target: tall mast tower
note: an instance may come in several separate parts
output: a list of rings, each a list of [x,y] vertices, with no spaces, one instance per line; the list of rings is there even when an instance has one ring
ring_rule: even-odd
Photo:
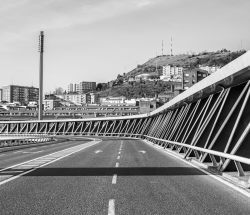
[[[41,31],[39,37],[39,51],[40,55],[39,70],[39,105],[38,120],[42,120],[43,118],[43,60],[44,44],[44,33],[45,32]]]
[[[172,35],[171,37],[171,56],[173,56],[173,48],[172,39]]]
[[[162,39],[162,57],[164,54],[164,41]]]

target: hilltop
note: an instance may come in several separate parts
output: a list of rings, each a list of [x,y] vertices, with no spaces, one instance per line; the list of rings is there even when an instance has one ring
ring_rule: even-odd
[[[197,54],[188,55],[188,54],[177,55],[173,56],[167,55],[158,56],[149,60],[143,64],[139,65],[134,69],[126,74],[127,77],[138,75],[144,73],[149,73],[156,72],[156,66],[159,70],[162,66],[166,65],[179,66],[193,68],[198,67],[198,65],[209,66],[215,66],[222,67],[238,57],[245,53],[246,51],[244,50],[233,52],[232,52],[225,49],[219,51],[213,52],[204,52]]]

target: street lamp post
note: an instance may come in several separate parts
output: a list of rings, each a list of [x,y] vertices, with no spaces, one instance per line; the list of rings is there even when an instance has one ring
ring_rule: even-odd
[[[43,118],[43,60],[44,44],[44,33],[45,32],[41,31],[39,37],[39,51],[40,55],[39,72],[39,107],[38,120],[42,120]]]

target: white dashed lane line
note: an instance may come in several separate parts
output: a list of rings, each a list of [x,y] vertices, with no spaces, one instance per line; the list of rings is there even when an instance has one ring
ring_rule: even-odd
[[[114,174],[112,180],[112,184],[116,184],[117,180],[117,174]]]
[[[119,160],[120,159],[120,155],[116,158]]]
[[[114,199],[110,199],[109,201],[108,210],[108,215],[115,215],[115,200]]]
[[[119,163],[117,161],[115,167],[119,167]]]
[[[97,154],[103,152],[102,150],[96,150],[95,153]]]
[[[138,151],[143,154],[145,154],[147,152],[143,150]]]

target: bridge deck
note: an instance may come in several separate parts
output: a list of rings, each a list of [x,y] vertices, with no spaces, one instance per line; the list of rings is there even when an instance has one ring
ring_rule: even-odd
[[[107,214],[114,209],[113,214],[210,214],[250,214],[249,198],[235,191],[211,177],[181,161],[158,151],[141,141],[131,140],[106,139],[102,142],[71,155],[63,159],[38,169],[28,174],[0,186],[0,214],[89,214],[102,215]],[[4,155],[0,162],[0,168],[19,163],[74,146],[81,145],[80,141],[71,141],[57,145],[34,148],[27,153],[23,150],[17,153],[11,152]],[[0,179],[8,173],[1,172]],[[33,162],[35,166],[39,162]]]

